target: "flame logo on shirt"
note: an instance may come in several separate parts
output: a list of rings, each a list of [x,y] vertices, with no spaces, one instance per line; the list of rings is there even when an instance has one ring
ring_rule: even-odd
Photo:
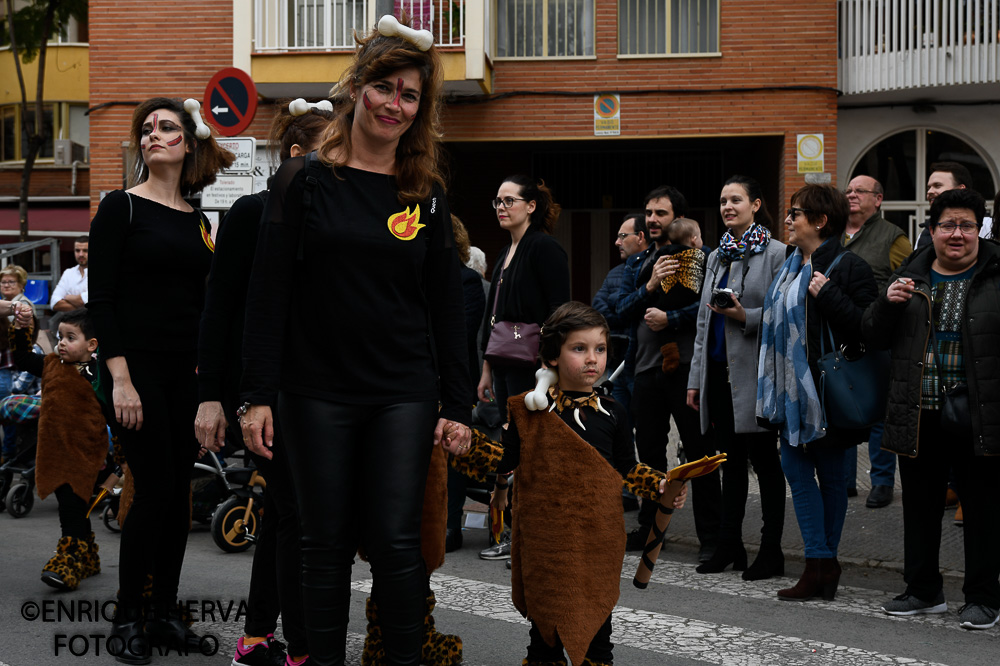
[[[200,229],[202,238],[204,242],[208,249],[214,253],[215,246],[210,234],[206,226],[203,218],[200,223]]]
[[[420,208],[417,204],[412,213],[408,205],[405,211],[394,214],[388,218],[388,228],[391,234],[401,240],[407,241],[415,238],[419,230],[427,225],[419,223],[420,215]]]

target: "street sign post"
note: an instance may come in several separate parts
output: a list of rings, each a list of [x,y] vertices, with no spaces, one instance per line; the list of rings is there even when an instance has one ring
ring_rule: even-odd
[[[206,88],[203,107],[208,119],[223,136],[235,136],[244,131],[252,122],[257,106],[257,94],[255,85],[247,73],[237,68],[229,67],[221,70],[213,76]]]

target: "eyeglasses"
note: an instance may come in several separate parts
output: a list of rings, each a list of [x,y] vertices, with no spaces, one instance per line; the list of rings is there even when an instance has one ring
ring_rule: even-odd
[[[15,280],[2,280],[1,282],[0,280],[0,285],[5,286],[15,286],[19,284],[19,282]]]
[[[845,196],[849,196],[853,194],[860,196],[867,194],[875,194],[879,193],[873,190],[868,190],[857,188],[849,188],[843,191]]]
[[[618,233],[617,236],[618,239],[624,241],[628,236],[635,235],[640,235],[636,232],[629,232],[627,233]]]
[[[795,207],[792,207],[786,210],[786,216],[794,220],[800,213],[810,213],[814,212],[814,210]]]
[[[511,208],[515,202],[520,201],[525,201],[527,200],[522,198],[508,197],[499,198],[501,197],[496,198],[491,201],[492,207],[497,210],[501,205],[505,208]]]
[[[946,222],[935,226],[946,234],[953,234],[956,229],[960,229],[963,235],[968,235],[977,234],[979,229],[978,225],[973,223],[965,222],[958,224],[951,222]]]

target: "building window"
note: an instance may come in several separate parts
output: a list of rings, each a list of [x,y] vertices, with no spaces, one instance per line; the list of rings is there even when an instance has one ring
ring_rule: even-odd
[[[288,20],[292,41],[291,47],[311,49],[346,48],[352,49],[355,45],[353,35],[355,30],[360,34],[365,32],[365,0],[294,0],[287,3]]]
[[[926,185],[930,172],[930,165],[936,162],[949,161],[961,163],[968,168],[973,178],[973,188],[983,195],[989,206],[999,185],[981,150],[959,137],[936,129],[919,128],[899,132],[882,139],[862,155],[851,171],[851,179],[861,175],[873,177],[883,185],[884,195],[881,212],[884,218],[896,224],[909,234],[911,241],[915,241],[921,232],[920,226],[928,214],[929,205],[926,201]]]
[[[619,55],[658,55],[719,53],[719,0],[619,0]]]
[[[89,119],[85,114],[87,106],[62,102],[43,105],[43,120],[45,131],[45,140],[37,156],[38,160],[53,160],[55,151],[55,138],[62,137],[84,146],[89,145]],[[2,122],[2,135],[0,135],[0,158],[4,161],[19,161],[25,159],[28,145],[28,131],[34,124],[34,104],[31,102],[26,127],[22,122],[20,105],[9,105],[0,107],[0,122]]]
[[[497,57],[502,58],[559,58],[594,57],[594,0],[497,0]]]

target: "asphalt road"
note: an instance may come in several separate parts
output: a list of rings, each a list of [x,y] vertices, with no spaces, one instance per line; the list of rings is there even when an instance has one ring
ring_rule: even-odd
[[[968,632],[958,627],[957,610],[961,603],[960,577],[945,577],[949,614],[905,619],[890,618],[879,611],[880,603],[901,591],[899,572],[877,567],[847,566],[836,601],[780,602],[774,591],[793,584],[802,567],[801,561],[789,559],[785,578],[746,584],[732,571],[707,577],[694,573],[695,550],[685,543],[670,543],[662,554],[649,589],[640,592],[630,584],[637,560],[626,555],[622,576],[621,595],[614,619],[617,663],[630,665],[675,664],[787,664],[791,665],[948,664],[955,666],[995,665],[1000,659],[1000,627],[981,632]],[[117,587],[118,536],[96,523],[104,573],[83,583],[75,593],[58,593],[40,582],[39,575],[59,536],[55,500],[37,502],[29,516],[16,520],[0,513],[0,628],[0,666],[36,666],[114,663],[100,639],[109,626],[99,615],[68,617],[66,612],[113,601]],[[502,562],[482,561],[476,555],[485,542],[484,530],[466,530],[465,548],[453,554],[432,579],[438,598],[438,629],[463,636],[466,665],[492,666],[521,664],[528,627],[509,601],[509,574]],[[195,626],[196,630],[219,638],[219,653],[212,657],[171,654],[153,659],[155,664],[228,664],[243,626],[238,607],[245,599],[253,551],[226,555],[215,546],[206,527],[196,526],[190,538],[181,584],[181,596],[207,611],[214,605],[216,614]],[[364,601],[371,578],[366,564],[359,562],[356,567],[349,642],[350,664],[358,664],[365,630]]]

